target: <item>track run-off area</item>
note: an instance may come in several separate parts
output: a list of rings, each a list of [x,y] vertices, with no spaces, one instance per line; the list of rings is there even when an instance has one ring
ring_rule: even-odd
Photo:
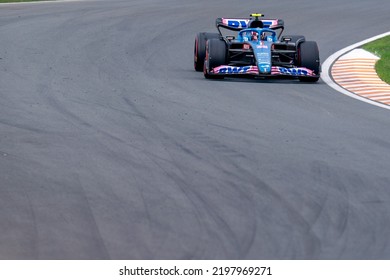
[[[193,70],[193,52],[195,33],[203,31],[214,32],[216,17],[247,17],[250,13],[261,12],[267,17],[285,19],[285,35],[302,35],[318,43],[322,62],[339,50],[389,30],[389,0],[268,1],[194,0],[121,0],[99,1],[88,0],[53,3],[0,5],[0,259],[390,259],[390,114],[388,110],[340,94],[321,80],[315,84],[283,79],[228,79],[212,82]]]

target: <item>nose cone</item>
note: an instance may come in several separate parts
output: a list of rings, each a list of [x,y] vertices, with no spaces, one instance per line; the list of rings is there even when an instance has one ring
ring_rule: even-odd
[[[271,65],[269,64],[259,63],[258,65],[259,73],[262,74],[270,74],[271,72]]]

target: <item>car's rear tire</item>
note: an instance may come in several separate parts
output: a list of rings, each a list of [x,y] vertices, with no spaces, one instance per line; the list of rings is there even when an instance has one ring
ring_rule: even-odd
[[[212,33],[202,32],[197,34],[195,39],[194,54],[194,67],[196,71],[203,71],[204,59],[205,59],[206,51],[206,41],[209,39],[215,38],[219,38],[220,34],[216,33]]]
[[[205,78],[210,79],[222,79],[225,77],[222,75],[215,75],[209,74],[212,69],[218,66],[227,64],[227,47],[225,41],[220,39],[211,39],[206,41],[206,54],[204,66],[204,74]]]
[[[319,80],[320,70],[320,64],[319,51],[317,43],[313,41],[305,41],[300,44],[298,48],[298,55],[299,65],[300,67],[304,67],[314,71],[314,73],[318,76],[316,77],[299,77],[299,80],[303,82],[316,82]]]

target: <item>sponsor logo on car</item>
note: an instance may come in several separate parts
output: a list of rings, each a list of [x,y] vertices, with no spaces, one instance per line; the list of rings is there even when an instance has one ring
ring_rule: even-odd
[[[246,20],[228,20],[227,24],[229,27],[240,28],[247,28],[248,26],[248,21]]]
[[[223,67],[218,67],[214,69],[215,74],[216,73],[223,74],[244,74],[248,72],[248,70],[252,67],[248,66],[239,67],[227,66],[221,66]]]
[[[259,64],[258,69],[259,69],[261,73],[267,73],[271,71],[271,65],[269,64]]]
[[[230,27],[237,28],[248,28],[249,20],[233,19],[223,19],[223,23],[228,26]],[[278,21],[276,20],[262,20],[265,28],[269,28],[277,25]]]
[[[311,70],[303,67],[295,68],[289,68],[274,66],[269,65],[271,64],[264,63],[257,66],[242,66],[240,67],[223,65],[216,67],[211,70],[211,74],[231,75],[238,74],[251,74],[256,75],[261,74],[278,75],[301,76],[315,76],[315,73]]]
[[[313,75],[313,71],[310,70],[305,68],[290,68],[280,67],[276,67],[278,71],[280,74],[296,76],[311,76]]]

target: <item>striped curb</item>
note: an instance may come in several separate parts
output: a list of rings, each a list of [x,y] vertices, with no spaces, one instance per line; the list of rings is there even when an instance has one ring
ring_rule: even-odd
[[[334,81],[343,88],[351,92],[360,96],[386,105],[390,105],[390,86],[379,78],[375,70],[375,64],[380,58],[362,49],[355,49],[350,52],[340,57],[333,65],[331,69],[331,75]]]
[[[335,90],[343,94],[353,98],[375,106],[390,110],[390,106],[384,103],[375,101],[371,99],[361,96],[350,91],[344,88],[334,81],[331,73],[331,69],[338,59],[342,57],[343,55],[348,53],[355,49],[360,47],[365,44],[390,35],[390,31],[389,31],[353,44],[342,49],[331,55],[326,59],[322,65],[322,69],[323,69],[322,73],[321,78],[326,84]],[[352,79],[357,77],[348,77]]]

